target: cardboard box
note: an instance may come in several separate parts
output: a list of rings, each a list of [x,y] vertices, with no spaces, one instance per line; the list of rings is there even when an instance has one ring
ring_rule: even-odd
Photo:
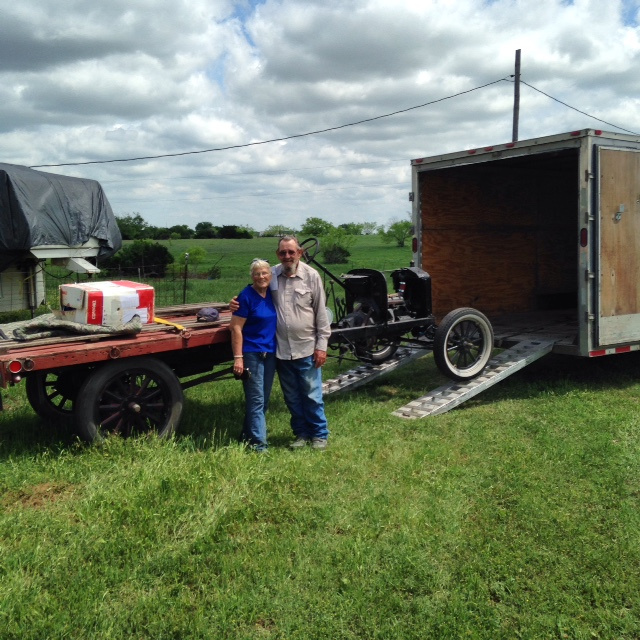
[[[85,324],[112,326],[130,321],[134,315],[140,316],[143,324],[152,323],[154,316],[154,287],[147,285],[129,281],[106,281],[104,282],[91,282],[60,285],[60,294],[61,312],[63,319]]]

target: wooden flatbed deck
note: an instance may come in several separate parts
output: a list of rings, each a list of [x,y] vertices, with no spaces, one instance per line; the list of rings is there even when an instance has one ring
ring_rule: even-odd
[[[45,338],[23,341],[13,339],[0,341],[0,367],[2,386],[6,386],[10,375],[7,369],[9,362],[16,360],[24,361],[25,371],[36,371],[81,364],[89,364],[122,358],[155,354],[230,343],[230,333],[228,327],[231,315],[227,304],[217,303],[199,303],[195,305],[183,305],[156,309],[156,317],[180,325],[183,329],[165,324],[156,323],[144,325],[141,332],[132,336],[117,336],[109,333]],[[201,322],[196,319],[197,310],[205,307],[216,307],[220,312],[220,319],[214,322]]]

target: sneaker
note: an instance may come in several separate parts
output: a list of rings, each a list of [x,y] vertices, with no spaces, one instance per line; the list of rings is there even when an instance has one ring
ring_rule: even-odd
[[[296,440],[291,443],[290,442],[289,448],[294,449],[301,449],[307,446],[312,441],[307,438],[302,437],[298,437]]]
[[[327,439],[319,438],[313,438],[311,445],[313,449],[322,450],[326,449],[328,445],[328,441]]]

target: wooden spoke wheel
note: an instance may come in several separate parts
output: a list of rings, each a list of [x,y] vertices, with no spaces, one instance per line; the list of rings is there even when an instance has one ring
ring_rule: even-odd
[[[141,357],[112,362],[95,370],[81,388],[75,407],[76,428],[80,436],[88,442],[100,441],[110,434],[128,437],[147,434],[156,434],[162,438],[172,434],[179,422],[183,406],[183,392],[179,381],[174,372],[163,362],[154,358]]]
[[[36,413],[45,420],[67,420],[72,418],[75,404],[79,388],[86,377],[86,372],[73,369],[53,371],[42,371],[29,374],[26,380],[26,393],[28,401]]]

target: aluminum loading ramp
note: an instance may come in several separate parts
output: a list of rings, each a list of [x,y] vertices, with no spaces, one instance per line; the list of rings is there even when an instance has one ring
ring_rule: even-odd
[[[421,348],[414,349],[408,348],[400,348],[393,357],[380,364],[363,364],[323,383],[323,395],[327,395],[348,389],[351,390],[361,386],[385,374],[395,370],[431,352]]]
[[[481,375],[467,382],[451,382],[441,387],[393,412],[392,415],[409,419],[415,419],[447,412],[521,369],[550,352],[554,345],[554,341],[540,341],[531,340],[520,342],[491,359]]]

